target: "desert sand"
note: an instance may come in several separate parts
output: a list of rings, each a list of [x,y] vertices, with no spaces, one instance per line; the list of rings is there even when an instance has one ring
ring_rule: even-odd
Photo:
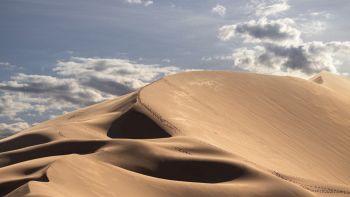
[[[350,79],[324,72],[308,80],[289,77],[218,71],[198,71],[178,74],[166,77],[132,93],[69,113],[54,119],[42,123],[0,141],[0,196],[151,196],[174,196],[251,197],[266,196],[297,197],[320,196],[350,196]]]

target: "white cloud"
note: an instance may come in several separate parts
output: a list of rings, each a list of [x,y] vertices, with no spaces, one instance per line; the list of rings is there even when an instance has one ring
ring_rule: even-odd
[[[141,4],[147,7],[148,6],[153,4],[154,2],[150,0],[126,0],[127,3],[132,4]]]
[[[20,97],[19,96],[21,95],[15,95],[7,93],[8,94],[1,95],[0,98],[0,117],[8,117],[14,119],[18,112],[27,111],[32,109],[32,105],[30,103],[22,102],[19,101]]]
[[[306,14],[302,14],[295,18],[294,19],[297,25],[298,29],[302,32],[304,36],[308,37],[313,36],[316,34],[324,33],[323,31],[327,29],[328,25],[328,21],[331,16],[332,15],[326,12],[313,12]]]
[[[222,6],[224,5],[217,4],[216,6],[212,8],[212,12],[219,15],[219,16],[224,17],[226,14],[226,7]]]
[[[313,20],[309,20],[305,19],[305,21],[304,21],[299,25],[302,32],[303,33],[308,36],[319,33],[327,29],[327,26],[326,22],[322,21]]]
[[[320,12],[311,12],[310,15],[314,17],[319,17],[317,18],[322,17],[323,17],[327,19],[331,18],[332,15],[331,14],[327,12],[322,11]]]
[[[165,58],[161,60],[162,62],[169,63],[171,62],[171,60],[167,58]]]
[[[254,10],[256,16],[264,17],[272,15],[275,15],[279,13],[287,11],[290,7],[287,0],[253,0],[251,1],[252,5],[252,9]]]
[[[147,1],[144,3],[144,7],[145,5],[146,7],[153,4],[153,1]]]

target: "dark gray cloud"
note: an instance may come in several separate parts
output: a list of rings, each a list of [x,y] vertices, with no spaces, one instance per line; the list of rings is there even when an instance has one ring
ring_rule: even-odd
[[[279,73],[283,72],[309,75],[321,72],[321,71],[326,70],[337,74],[337,65],[342,63],[341,60],[341,56],[346,56],[346,54],[350,54],[350,42],[307,42],[294,46],[292,45],[288,46],[272,44],[266,44],[257,46],[252,49],[242,48],[237,49],[233,54],[233,57],[235,65],[241,68],[252,71],[260,72]]]
[[[311,68],[311,63],[313,62],[307,58],[309,52],[305,48],[305,46],[292,46],[288,47],[276,45],[266,45],[265,47],[266,51],[265,55],[266,54],[272,54],[270,55],[269,55],[269,59],[275,59],[274,55],[278,58],[285,58],[285,60],[282,66],[293,70],[303,70],[305,73],[310,74],[321,71],[319,70],[315,70]],[[259,59],[263,59],[264,55],[265,54],[263,54],[259,56]],[[261,61],[262,64],[265,61]]]
[[[269,20],[266,18],[262,18],[262,19],[239,23],[231,25],[222,26],[219,30],[219,39],[226,41],[238,37],[243,38],[245,42],[252,43],[257,43],[266,42],[284,44],[292,44],[301,42],[300,36],[301,32],[297,29],[296,29],[294,20],[287,18],[280,19],[276,20]]]

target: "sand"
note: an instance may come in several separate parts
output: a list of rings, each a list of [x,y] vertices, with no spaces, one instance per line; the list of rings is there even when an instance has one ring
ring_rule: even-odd
[[[283,197],[296,196],[350,196],[350,79],[323,72],[309,80],[287,77],[220,71],[199,71],[172,75],[146,86],[135,92],[72,112],[37,125],[0,141],[0,196],[163,196],[224,196],[279,196]]]

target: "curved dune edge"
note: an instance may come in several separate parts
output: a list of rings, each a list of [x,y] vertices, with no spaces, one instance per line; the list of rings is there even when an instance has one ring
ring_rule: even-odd
[[[334,196],[350,196],[349,177],[350,168],[349,164],[350,116],[350,102],[345,91],[348,82],[328,73],[320,73],[321,79],[307,81],[289,77],[278,77],[243,73],[221,72],[192,72],[170,76],[147,86],[136,92],[63,115],[0,141],[0,195],[15,196],[37,195],[48,196]]]

